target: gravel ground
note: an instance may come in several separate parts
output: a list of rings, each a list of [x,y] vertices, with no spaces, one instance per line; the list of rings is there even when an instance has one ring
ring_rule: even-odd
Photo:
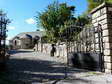
[[[65,68],[65,60],[62,58],[52,57],[51,58],[49,54],[38,52],[34,52],[31,50],[19,50],[17,51],[11,51],[11,55],[10,59],[7,63],[8,67],[8,71],[9,75],[8,78],[11,80],[17,81],[17,83],[15,84],[112,84],[112,75],[100,73],[101,72],[95,72],[79,69],[69,67]],[[66,80],[65,78],[64,80],[66,74],[67,76]],[[67,74],[64,73],[68,72],[67,73]]]

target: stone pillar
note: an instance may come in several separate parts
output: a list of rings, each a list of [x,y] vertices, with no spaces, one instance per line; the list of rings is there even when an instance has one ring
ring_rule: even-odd
[[[92,18],[92,22],[93,26],[97,29],[98,28],[98,24],[100,24],[102,28],[103,44],[104,50],[103,48],[104,60],[104,69],[105,73],[112,73],[112,4],[106,3],[104,3],[102,4],[91,11]],[[96,40],[97,42],[97,39]]]

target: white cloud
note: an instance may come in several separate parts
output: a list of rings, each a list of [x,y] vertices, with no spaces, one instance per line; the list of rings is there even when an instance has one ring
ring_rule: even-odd
[[[30,18],[25,20],[27,22],[25,23],[31,24],[35,24],[35,20],[33,18]]]
[[[9,31],[10,30],[14,30],[16,28],[13,26],[8,26]]]

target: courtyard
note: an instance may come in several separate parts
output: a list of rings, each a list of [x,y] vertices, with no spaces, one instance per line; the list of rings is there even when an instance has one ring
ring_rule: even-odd
[[[112,82],[112,76],[110,74],[106,74],[96,71],[90,71],[82,69],[78,69],[73,67],[66,67],[66,63],[64,63],[63,59],[59,57],[52,57],[48,54],[43,53],[39,52],[35,52],[32,50],[28,50],[23,49],[19,50],[13,50],[9,52],[11,53],[10,60],[7,62],[8,70],[7,72],[8,74],[6,78],[12,81],[16,82],[16,84],[75,84],[102,84],[100,83],[107,84],[111,84]],[[66,75],[66,79],[65,77]]]

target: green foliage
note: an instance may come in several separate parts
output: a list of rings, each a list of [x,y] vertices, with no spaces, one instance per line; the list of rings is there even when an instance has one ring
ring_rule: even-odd
[[[36,18],[37,22],[39,25],[40,26],[46,31],[46,35],[50,42],[56,42],[60,37],[60,33],[62,30],[65,24],[65,22],[70,21],[68,20],[73,19],[72,11],[75,11],[73,9],[75,8],[73,6],[69,7],[66,3],[59,4],[58,2],[55,2],[49,5],[48,6],[46,10],[43,11],[45,12],[38,13],[37,17]]]
[[[80,15],[82,16],[78,16],[76,21],[76,25],[79,26],[84,27],[85,25],[90,23],[91,22],[89,17],[86,15]]]
[[[112,0],[87,0],[88,2],[88,12],[92,11],[91,10],[104,2],[108,2],[111,3],[112,1]]]
[[[96,7],[102,3],[102,0],[101,1],[95,0],[97,1],[93,0],[87,0],[88,2],[88,12],[89,12]]]

